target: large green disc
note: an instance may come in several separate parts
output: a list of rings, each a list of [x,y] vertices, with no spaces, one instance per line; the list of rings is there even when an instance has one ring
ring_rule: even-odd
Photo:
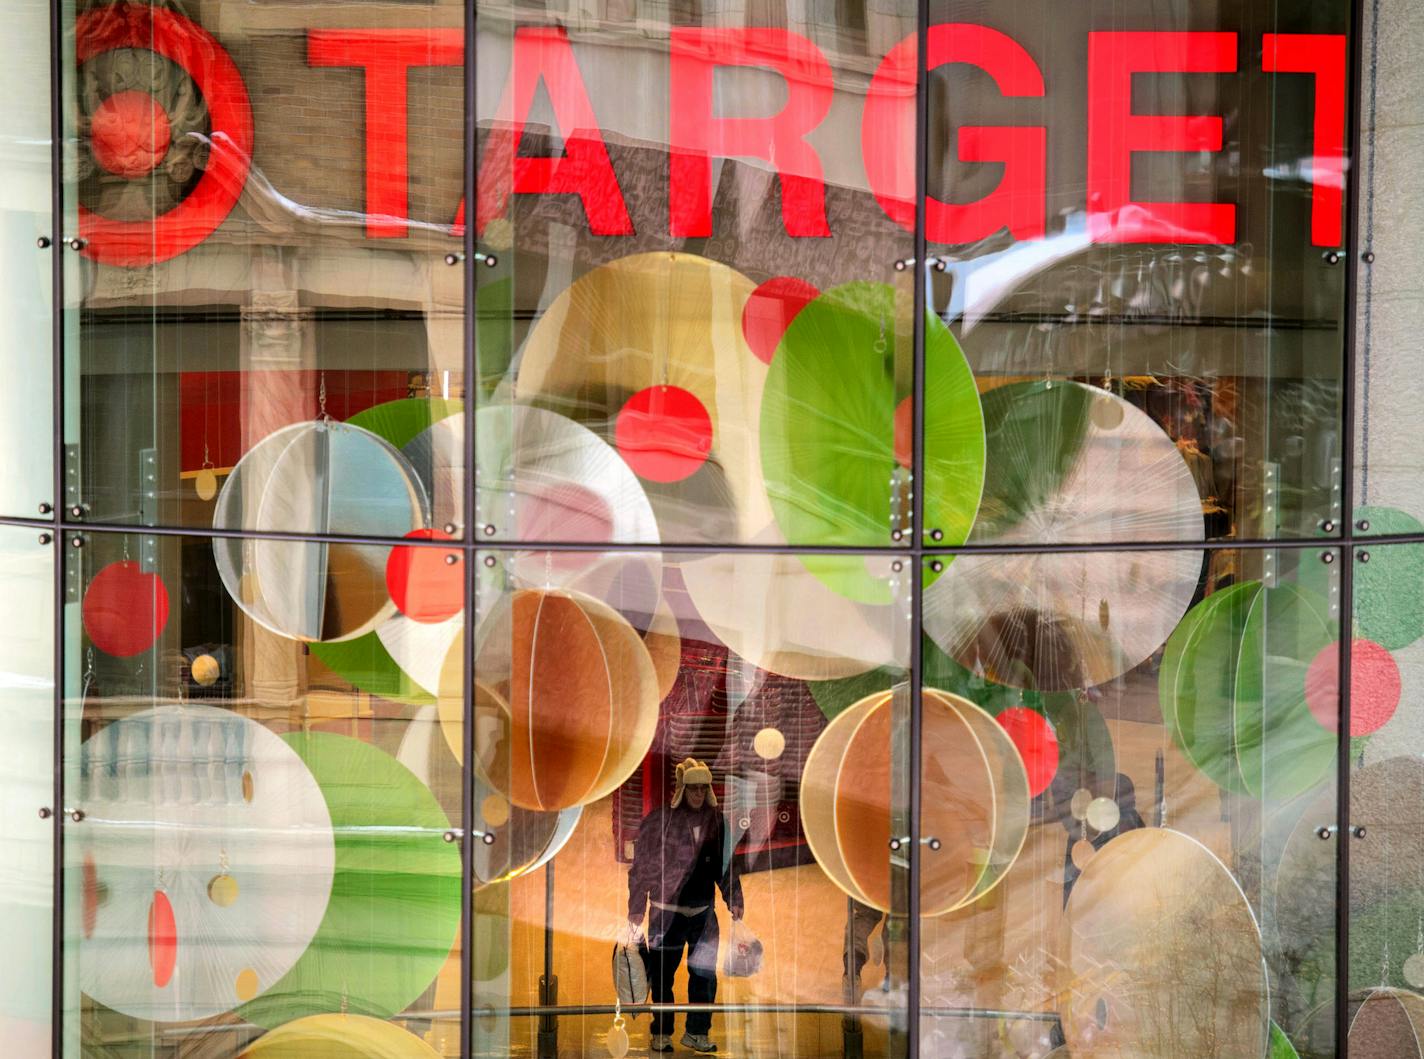
[[[1246,789],[1255,797],[1275,802],[1300,794],[1324,778],[1336,758],[1336,737],[1318,722],[1305,701],[1306,670],[1319,652],[1335,639],[1335,628],[1324,600],[1299,586],[1284,583],[1257,593],[1241,633],[1233,715],[1237,761]]]
[[[305,953],[278,983],[238,1010],[241,1017],[269,1028],[312,1014],[341,1011],[387,1019],[407,1008],[435,980],[457,940],[461,907],[461,857],[457,846],[443,839],[451,824],[431,791],[394,758],[372,745],[345,736],[316,732],[283,736],[315,778],[327,802],[335,839],[335,871],[325,915]]]
[[[778,526],[792,544],[881,546],[889,542],[894,517],[910,511],[908,464],[910,404],[897,412],[897,372],[908,380],[913,312],[908,297],[890,285],[857,282],[830,289],[806,305],[787,328],[770,366],[761,409],[761,454],[764,480]],[[942,531],[944,545],[961,544],[969,535],[983,487],[985,454],[982,413],[972,373],[953,335],[936,315],[925,314],[925,526]],[[805,563],[828,586],[858,602],[888,604],[893,600],[890,584],[865,569],[806,557]]]

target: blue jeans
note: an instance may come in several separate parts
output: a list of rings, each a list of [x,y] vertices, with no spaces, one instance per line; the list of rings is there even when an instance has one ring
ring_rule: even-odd
[[[693,916],[652,908],[648,928],[648,947],[646,959],[652,995],[654,1003],[673,1003],[673,979],[682,960],[684,947],[688,950],[689,986],[689,1003],[711,1005],[715,1000],[717,985],[717,964],[719,937],[717,920],[710,906],[704,912]],[[690,1012],[686,1019],[686,1033],[705,1036],[711,1028],[712,1014],[707,1012]],[[670,1036],[674,1033],[675,1014],[671,1012],[654,1012],[651,1029],[652,1034]]]

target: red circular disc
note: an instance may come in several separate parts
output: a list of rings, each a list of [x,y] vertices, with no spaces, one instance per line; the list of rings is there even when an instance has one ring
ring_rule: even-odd
[[[155,985],[160,988],[165,987],[171,979],[176,964],[177,934],[176,921],[171,903],[162,890],[155,890],[148,916],[148,943],[150,960]]]
[[[895,408],[893,425],[894,435],[894,457],[896,462],[907,469],[911,468],[913,460],[913,398],[906,395]]]
[[[1048,787],[1057,771],[1059,763],[1059,748],[1055,732],[1050,722],[1039,713],[1024,707],[1011,707],[998,714],[997,720],[1007,733],[1023,759],[1028,778],[1030,797],[1036,797]]]
[[[705,463],[712,445],[712,426],[709,414],[700,399],[681,387],[660,385],[646,388],[633,395],[618,414],[615,427],[615,444],[620,454],[632,470],[642,478],[660,482],[682,481],[694,473]]]
[[[759,285],[749,297],[742,314],[742,330],[748,345],[760,360],[769,364],[786,329],[801,309],[820,294],[818,288],[796,277],[778,275]]]
[[[386,568],[386,586],[391,597],[400,611],[413,620],[425,623],[439,623],[455,616],[463,608],[464,592],[463,557],[460,552],[426,546],[397,545],[391,549]],[[412,531],[405,535],[407,539],[436,540],[447,541],[455,539],[441,530],[427,528]],[[447,556],[456,556],[456,563],[447,563]]]
[[[1370,640],[1355,639],[1351,652],[1351,674],[1350,729],[1352,737],[1367,735],[1384,726],[1394,714],[1401,697],[1401,675],[1395,660],[1386,648]],[[1308,707],[1320,725],[1330,731],[1338,731],[1339,642],[1321,650],[1309,665],[1305,680],[1305,696]]]
[[[85,591],[82,606],[82,620],[85,631],[95,646],[111,656],[129,657],[147,650],[153,645],[166,626],[169,615],[169,596],[165,585],[157,574],[143,572],[136,561],[125,560],[109,564],[98,572]]]
[[[90,146],[99,164],[109,172],[131,179],[143,176],[150,172],[163,160],[171,143],[172,131],[167,113],[158,101],[146,93],[127,89],[103,99],[92,116],[90,127]]]
[[[107,51],[119,49],[149,50],[172,61],[189,75],[206,102],[211,133],[207,165],[195,188],[177,207],[152,219],[131,221],[110,219],[79,205],[80,234],[88,241],[83,253],[105,264],[134,267],[170,259],[194,247],[219,227],[239,200],[251,165],[253,124],[250,101],[242,78],[232,58],[211,34],[175,11],[138,4],[120,3],[99,5],[78,16],[75,23],[75,62],[81,64]]]

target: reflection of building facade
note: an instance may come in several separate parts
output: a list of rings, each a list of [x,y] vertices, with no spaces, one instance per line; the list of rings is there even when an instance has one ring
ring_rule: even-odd
[[[15,955],[0,971],[0,1037],[14,1056],[614,1056],[652,1047],[643,998],[617,997],[607,950],[643,960],[628,929],[629,864],[693,849],[745,895],[741,924],[719,904],[711,1037],[729,1056],[1242,1059],[1412,1055],[1424,1002],[1424,822],[1417,818],[1424,515],[1412,442],[1412,167],[1410,53],[1424,20],[1396,0],[1359,16],[1346,2],[1116,7],[863,0],[162,4],[121,1],[57,10],[17,4],[0,85],[0,278],[0,715],[0,918]],[[724,864],[699,832],[638,849],[645,819],[700,826],[664,809],[685,760],[707,763]],[[660,890],[663,917],[705,913]]]

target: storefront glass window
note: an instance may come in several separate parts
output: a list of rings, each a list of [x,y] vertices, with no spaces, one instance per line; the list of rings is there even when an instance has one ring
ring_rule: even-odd
[[[294,541],[93,533],[69,537],[66,578],[76,597],[65,605],[67,784],[77,815],[65,816],[68,1009],[65,1015],[70,1054],[156,1056],[187,1048],[222,1056],[314,1056],[331,1041],[379,1056],[459,1055],[462,783],[442,710],[441,681],[462,686],[463,562],[460,552],[426,544],[356,548]],[[361,608],[375,593],[370,558],[381,593],[392,590],[359,635],[322,642],[293,633],[284,610],[244,596],[238,584],[268,584],[264,571],[276,571],[303,596]]]
[[[907,540],[911,522],[910,441],[914,314],[908,259],[914,257],[914,128],[887,118],[914,106],[915,4],[789,6],[781,0],[732,12],[710,5],[600,2],[585,17],[555,24],[561,4],[477,4],[478,238],[499,264],[477,272],[480,523],[493,539],[884,547]],[[629,489],[644,495],[653,518],[632,524],[619,499]],[[948,365],[966,407],[974,402],[968,367],[956,353]],[[857,598],[888,600],[888,587],[855,572]],[[619,493],[589,447],[619,462]],[[961,472],[977,490],[979,468]]]
[[[459,533],[462,517],[463,284],[460,252],[463,8],[451,3],[403,8],[399,21],[364,3],[161,6],[125,2],[65,7],[75,49],[66,103],[73,148],[66,188],[68,229],[83,241],[69,296],[67,482],[82,519],[135,524],[394,536]],[[270,475],[293,463],[320,466],[317,481],[355,480],[351,508],[265,503]],[[412,511],[380,509],[398,454],[435,480]],[[224,504],[224,487],[234,475],[263,481],[238,488],[243,504]]]
[[[10,26],[0,65],[0,89],[7,104],[0,115],[0,165],[5,173],[0,185],[0,234],[6,250],[0,257],[0,369],[7,383],[0,390],[0,446],[4,447],[6,470],[0,477],[0,516],[37,517],[49,513],[53,500],[52,446],[53,257],[47,251],[52,240],[51,111],[48,47],[48,4],[25,0],[7,11]]]
[[[1416,229],[1408,60],[1421,18],[1395,0],[1171,5],[922,0],[439,0],[429,3],[74,0],[51,11],[25,1],[13,13],[0,172],[0,684],[0,918],[12,943],[0,979],[0,1039],[13,1054],[231,1059],[574,1059],[698,1053],[749,1059],[1335,1059],[1399,1059],[1424,1040],[1424,861],[1411,660],[1424,620],[1424,472],[1413,445],[1411,233]]]
[[[16,1059],[37,1059],[51,1054],[51,971],[53,966],[52,907],[54,828],[52,805],[54,754],[53,554],[30,529],[0,526],[0,592],[6,617],[6,633],[0,640],[0,806],[0,927],[11,955],[0,968],[0,1035]]]
[[[1409,6],[1383,2],[1366,6],[1362,61],[1361,150],[1358,168],[1361,190],[1356,332],[1355,531],[1362,534],[1416,534],[1424,531],[1424,469],[1415,440],[1418,432],[1417,336],[1424,309],[1416,261],[1424,224],[1412,202],[1407,174],[1416,171],[1424,152],[1413,116],[1424,103],[1424,90],[1411,57],[1424,32]]]

